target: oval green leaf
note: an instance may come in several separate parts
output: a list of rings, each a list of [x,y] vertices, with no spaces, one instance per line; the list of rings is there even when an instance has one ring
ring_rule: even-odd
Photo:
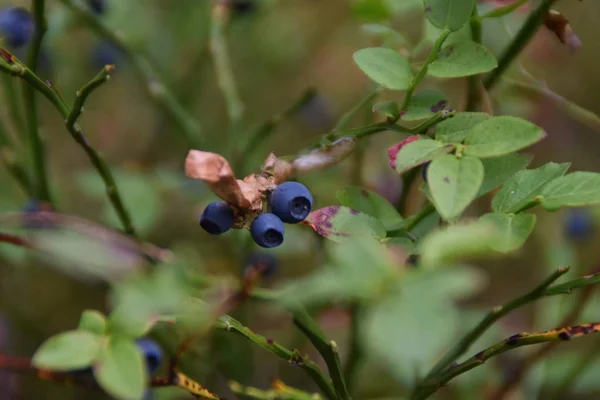
[[[398,173],[402,173],[406,171],[442,155],[448,153],[454,149],[454,146],[450,144],[445,144],[422,136],[420,139],[409,143],[401,147],[396,156],[395,162],[396,164],[396,170]]]
[[[532,156],[523,155],[516,153],[511,153],[504,156],[481,159],[484,167],[484,180],[479,190],[477,197],[484,195],[503,184],[517,173],[527,167],[531,160]]]
[[[355,62],[364,73],[375,82],[389,89],[396,90],[406,90],[410,85],[413,74],[408,60],[398,52],[392,49],[386,48],[366,48],[355,52],[353,57]]]
[[[350,187],[343,190],[338,191],[336,196],[342,205],[362,212],[379,220],[387,230],[395,228],[402,223],[403,219],[394,206],[390,203],[382,196],[372,191],[358,187]]]
[[[454,117],[445,120],[438,124],[435,129],[435,139],[445,143],[450,143],[457,144],[464,141],[470,129],[479,123],[492,117],[488,114],[479,112],[465,112],[461,113],[457,113]]]
[[[464,154],[482,158],[499,156],[520,150],[529,146],[539,141],[544,138],[546,134],[541,128],[534,124],[525,120],[515,117],[503,116],[488,119],[476,125],[469,131],[465,140],[465,145]]]
[[[445,46],[438,55],[437,59],[430,64],[427,71],[429,75],[441,78],[455,78],[468,76],[487,72],[497,67],[497,61],[492,53],[482,45],[469,40],[466,40]]]
[[[118,399],[127,400],[138,400],[142,398],[146,384],[146,379],[145,360],[133,341],[116,337],[112,337],[101,350],[100,356],[97,362],[94,366],[94,376],[102,388],[109,394]]]
[[[85,368],[91,365],[99,353],[102,339],[102,337],[86,331],[68,331],[49,338],[41,345],[35,353],[32,360],[32,364],[37,367],[57,371],[66,371]]]
[[[424,0],[425,12],[427,19],[435,26],[441,29],[448,29],[455,31],[459,29],[468,21],[475,6],[475,0]]]
[[[511,215],[501,213],[491,213],[481,216],[480,221],[492,223],[496,226],[498,235],[497,239],[489,246],[494,250],[504,253],[512,252],[521,248],[531,233],[535,225],[536,219],[536,215],[524,213]]]
[[[505,183],[492,200],[492,208],[495,212],[508,213],[516,213],[526,208],[535,201],[536,197],[540,195],[544,186],[555,179],[564,175],[570,166],[570,163],[556,164],[558,163],[548,163],[536,169],[530,170],[524,170],[517,173]]]
[[[413,121],[426,119],[430,118],[447,107],[448,101],[444,94],[436,90],[427,90],[416,94],[412,97],[409,106],[401,114],[401,119],[405,121]]]
[[[480,160],[474,157],[467,156],[459,158],[453,155],[444,155],[433,160],[428,169],[428,182],[432,197],[436,207],[441,216],[447,220],[453,220],[460,216],[465,209],[472,201],[476,196],[483,181],[484,175],[484,168]]]
[[[600,203],[600,173],[590,172],[583,172],[579,171],[554,179],[543,188],[541,193],[542,199],[542,206],[546,209],[551,211],[563,207],[578,207]]]
[[[106,333],[106,329],[107,325],[105,316],[98,311],[94,310],[86,310],[82,313],[79,324],[78,330],[82,330],[98,335],[103,335]]]

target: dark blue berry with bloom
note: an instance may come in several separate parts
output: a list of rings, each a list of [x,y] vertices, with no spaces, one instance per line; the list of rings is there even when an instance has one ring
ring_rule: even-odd
[[[421,172],[422,172],[422,177],[425,183],[426,182],[427,184],[427,173],[429,166],[431,163],[431,161],[429,161],[424,164],[423,164]]]
[[[31,14],[26,9],[19,7],[9,7],[0,10],[0,35],[10,47],[17,48],[25,45],[30,39],[33,33],[34,23]]]
[[[576,240],[583,240],[588,238],[593,234],[594,226],[593,219],[588,210],[584,209],[573,209],[566,212],[564,223],[564,230],[565,234],[569,239]]]
[[[284,239],[284,225],[281,219],[276,215],[269,213],[265,213],[258,216],[253,222],[251,226],[251,235],[254,241],[260,246],[266,248],[273,248],[282,244]]]
[[[154,375],[158,370],[162,362],[163,358],[163,353],[161,347],[154,340],[146,338],[136,340],[136,344],[144,356],[146,363],[147,369],[150,376]]]
[[[221,201],[210,203],[204,210],[200,218],[200,226],[210,234],[217,235],[224,233],[232,228],[234,220],[234,213],[230,206],[226,202]]]
[[[87,0],[88,5],[89,7],[95,14],[100,15],[104,14],[106,10],[106,0]]]
[[[273,192],[270,197],[270,204],[272,212],[284,222],[289,223],[297,223],[303,221],[309,214],[311,210],[313,202],[313,198],[311,192],[303,185],[297,182],[290,181],[280,184]]]

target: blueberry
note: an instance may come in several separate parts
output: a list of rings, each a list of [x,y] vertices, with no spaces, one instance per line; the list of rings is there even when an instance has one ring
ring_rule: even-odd
[[[282,244],[284,237],[284,225],[280,218],[274,214],[269,213],[265,213],[258,216],[253,222],[251,226],[251,235],[254,241],[260,246],[266,248],[271,248],[276,247]]]
[[[0,36],[3,36],[7,44],[12,47],[15,48],[21,47],[27,43],[32,35],[34,27],[34,23],[30,13],[26,9],[19,7],[11,7],[0,10]]]
[[[269,254],[261,253],[252,253],[247,260],[244,268],[244,272],[247,273],[251,270],[255,270],[259,272],[261,276],[267,278],[273,276],[277,270],[278,266],[278,262],[277,259]]]
[[[584,240],[592,235],[594,226],[592,217],[586,209],[574,209],[567,212],[564,223],[564,230],[567,237],[573,240]]]
[[[135,340],[136,344],[145,357],[146,363],[147,368],[149,375],[154,375],[157,371],[161,364],[163,357],[162,350],[160,346],[153,340],[145,338]]]
[[[255,10],[256,8],[256,4],[255,0],[232,0],[231,5],[232,8],[235,14],[246,14],[251,12]]]
[[[234,212],[228,204],[228,203],[221,201],[210,203],[204,210],[200,218],[200,226],[210,234],[217,235],[224,233],[233,227]]]
[[[106,0],[87,0],[88,7],[96,14],[99,15],[103,15],[106,10]]]
[[[417,266],[419,262],[419,255],[417,254],[410,254],[405,262],[406,265],[413,268],[417,267]]]
[[[298,223],[305,219],[309,214],[311,210],[313,202],[313,197],[309,190],[303,185],[297,182],[290,181],[281,184],[272,192],[270,199],[270,205],[273,213],[280,218],[283,222],[290,223]]]
[[[424,164],[423,164],[421,172],[422,172],[422,177],[425,183],[427,183],[427,173],[429,166],[431,163],[431,161],[429,161]]]
[[[113,65],[117,64],[119,60],[124,56],[121,50],[109,40],[101,40],[96,43],[93,47],[92,51],[91,60],[92,66],[94,70],[99,70],[106,65]]]

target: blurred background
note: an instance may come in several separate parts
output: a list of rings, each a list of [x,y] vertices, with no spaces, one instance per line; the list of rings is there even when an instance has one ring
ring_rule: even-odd
[[[204,206],[216,198],[202,182],[185,178],[182,164],[191,145],[181,134],[181,128],[147,92],[152,85],[111,42],[98,36],[57,1],[47,1],[48,28],[38,75],[52,84],[70,105],[77,91],[106,64],[117,65],[111,80],[92,94],[79,121],[83,132],[111,166],[141,238],[173,251],[187,263],[207,273],[240,279],[247,256],[261,249],[249,242],[247,232],[232,232],[217,238],[199,229],[198,218]],[[244,110],[240,126],[244,138],[293,105],[309,89],[317,93],[293,114],[278,124],[269,139],[251,154],[239,154],[243,161],[235,172],[241,177],[258,170],[269,152],[291,156],[315,144],[340,118],[373,88],[371,83],[352,61],[353,51],[381,44],[381,38],[364,31],[365,23],[384,23],[398,30],[407,40],[396,48],[412,50],[416,61],[424,59],[432,41],[419,0],[256,0],[234,12],[226,31],[232,67]],[[595,118],[583,118],[582,108],[600,115],[600,48],[597,44],[600,2],[564,0],[557,3],[584,45],[574,53],[543,27],[506,76],[534,87],[548,86],[547,92],[504,81],[491,94],[494,113],[520,116],[544,127],[549,137],[530,149],[533,168],[549,161],[572,163],[571,170],[599,171],[600,125]],[[100,18],[132,49],[148,58],[182,106],[202,128],[203,150],[226,154],[229,127],[226,103],[217,83],[209,45],[211,0],[109,0]],[[88,308],[106,311],[106,286],[83,282],[51,268],[23,250],[0,243],[0,352],[26,358],[50,335],[76,327],[81,311]],[[582,221],[573,229],[573,212],[548,213],[536,210],[538,222],[534,232],[520,253],[478,265],[486,278],[479,291],[463,305],[465,330],[485,311],[528,290],[559,265],[572,265],[571,279],[600,269],[600,251],[597,245],[600,209],[587,209],[574,216]],[[120,225],[105,196],[103,184],[80,147],[72,140],[55,108],[40,97],[40,130],[47,152],[51,193],[59,211],[120,229]],[[293,386],[317,391],[303,373],[237,337],[218,333],[186,360],[186,373],[228,398],[227,379],[265,389],[276,376]],[[388,166],[387,149],[398,140],[393,132],[372,136],[357,153],[335,167],[303,177],[301,181],[313,191],[316,208],[338,203],[335,192],[352,184],[371,188],[399,206],[403,180]],[[578,377],[563,399],[597,399],[600,395],[600,339],[592,335],[556,349],[524,378],[523,384],[507,398],[522,399],[544,398],[590,353],[598,355]],[[263,285],[274,287],[321,266],[321,244],[315,233],[306,226],[289,226],[283,246],[267,252],[278,260],[279,271]],[[469,351],[469,355],[513,333],[555,328],[577,300],[568,296],[542,300],[505,318]],[[432,398],[447,399],[483,399],[507,377],[519,362],[535,349],[521,349],[499,357],[455,381]],[[285,313],[263,305],[249,304],[234,313],[253,330],[317,357],[300,337]],[[103,398],[99,394],[0,371],[0,399],[60,399]],[[406,394],[407,384],[394,379],[385,366],[366,357],[357,376],[355,399],[380,398]],[[8,85],[14,86],[20,103],[20,81],[0,76],[0,120],[17,144],[17,157],[30,165],[26,136],[10,111]],[[528,14],[527,5],[508,17],[484,22],[484,44],[498,56]],[[4,168],[0,168],[0,212],[21,212],[30,200]],[[331,308],[318,315],[323,328],[345,354],[349,318],[343,308]],[[448,96],[452,109],[463,109],[467,81],[427,79],[421,89],[436,87]],[[600,321],[598,300],[593,294],[576,322]],[[418,190],[412,190],[402,215],[417,213],[424,200]],[[366,125],[378,118],[367,111],[358,114],[348,127]],[[490,196],[473,205],[466,214],[477,215],[488,211]],[[166,330],[152,333],[167,350],[176,347]],[[156,390],[156,398],[190,398],[179,390]],[[16,6],[29,7],[29,2],[0,0],[0,7]],[[482,11],[511,2],[490,1],[480,4]],[[379,99],[402,99],[402,93],[384,92]],[[450,344],[455,336],[440,330]],[[428,346],[426,340],[410,346]]]

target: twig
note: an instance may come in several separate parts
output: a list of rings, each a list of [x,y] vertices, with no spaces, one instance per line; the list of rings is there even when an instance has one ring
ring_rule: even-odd
[[[112,65],[106,65],[96,76],[79,90],[76,94],[76,98],[66,121],[67,127],[74,127],[78,119],[82,113],[84,104],[90,94],[96,89],[108,80],[110,79],[111,74],[116,68]]]
[[[377,87],[372,90],[363,98],[351,109],[347,112],[342,115],[342,116],[336,124],[333,130],[334,132],[339,131],[345,129],[348,124],[356,115],[356,114],[366,106],[371,104],[384,89],[381,87]]]
[[[47,176],[48,170],[46,166],[45,152],[42,140],[39,134],[38,111],[35,89],[25,83],[23,90],[28,137],[32,158],[34,174],[34,190],[38,199],[41,200],[51,202],[51,198]],[[41,46],[47,28],[45,14],[45,0],[32,0],[31,5],[34,22],[34,33],[29,50],[28,57],[28,66],[35,75],[37,69]]]
[[[25,194],[30,197],[36,197],[32,187],[26,172],[22,165],[17,160],[15,156],[15,150],[13,145],[3,124],[0,123],[0,158],[10,174],[11,174],[20,186]]]
[[[87,138],[76,124],[68,125],[68,119],[71,114],[71,110],[54,89],[50,87],[45,83],[30,69],[13,56],[11,56],[10,65],[5,59],[0,59],[0,70],[23,79],[36,90],[45,96],[55,107],[65,120],[66,127],[73,138],[84,150],[88,156],[94,167],[103,180],[105,185],[107,194],[120,219],[126,233],[135,237],[135,230],[132,224],[130,216],[124,205],[117,186],[110,170],[101,155],[92,147]],[[99,73],[108,76],[110,72],[111,68],[105,68]],[[99,79],[98,76],[92,81]]]
[[[411,397],[412,400],[421,400],[427,398],[452,379],[470,370],[483,364],[489,359],[495,356],[519,347],[550,342],[557,342],[566,341],[593,333],[600,332],[600,322],[594,322],[571,327],[567,327],[536,333],[522,333],[516,334],[478,353],[464,362],[450,367],[438,376],[427,380]]]
[[[80,18],[97,34],[111,41],[115,46],[121,50],[146,81],[146,87],[152,99],[159,103],[176,122],[179,126],[184,139],[195,148],[200,148],[202,144],[201,128],[199,124],[179,102],[166,84],[160,77],[156,69],[146,56],[134,49],[130,47],[116,34],[112,31],[91,11],[84,6],[76,3],[72,0],[60,0],[62,4],[68,8]]]
[[[287,361],[293,366],[297,366],[303,369],[315,382],[327,398],[331,400],[337,400],[337,394],[332,384],[325,376],[316,363],[306,357],[302,357],[297,350],[290,350],[280,345],[273,340],[253,332],[236,320],[229,316],[225,315],[220,317],[215,326],[218,329],[233,332],[239,334],[266,350]]]
[[[449,30],[444,30],[437,39],[434,43],[432,48],[424,64],[420,69],[416,75],[412,80],[410,85],[406,92],[402,105],[400,109],[405,111],[409,105],[415,90],[425,76],[428,70],[429,65],[436,60],[439,52],[443,44],[450,34],[452,32]]]
[[[1,78],[4,80],[4,92],[7,98],[8,108],[14,127],[18,133],[24,132],[26,128],[25,123],[21,110],[20,99],[17,92],[15,88],[15,83],[10,76],[5,75]]]
[[[403,224],[400,228],[388,231],[386,237],[392,237],[404,234],[407,232],[409,232],[423,220],[435,212],[436,210],[434,204],[429,203],[420,211],[415,215],[409,218],[405,219]]]
[[[499,58],[498,67],[492,71],[484,81],[485,90],[491,90],[497,84],[499,79],[533,37],[556,0],[542,0],[538,7],[532,11],[528,18],[517,34]]]
[[[495,307],[447,353],[442,358],[428,373],[424,380],[426,381],[433,378],[444,370],[459,357],[466,352],[475,341],[491,326],[497,321],[514,310],[523,306],[543,296],[547,288],[560,277],[569,271],[570,267],[560,267],[549,276],[538,286],[528,293],[508,302],[501,306]]]
[[[520,363],[516,369],[511,375],[500,387],[495,394],[491,395],[490,400],[501,400],[519,383],[534,364],[535,364],[544,357],[556,347],[558,343],[548,343],[537,350]],[[576,322],[591,297],[593,286],[586,286],[580,295],[576,303],[568,314],[563,319],[559,325],[567,326]]]
[[[218,84],[227,105],[227,110],[230,126],[230,133],[229,146],[232,152],[239,144],[239,135],[242,130],[241,123],[244,111],[244,105],[241,100],[235,80],[228,51],[225,29],[231,16],[231,6],[224,1],[218,1],[212,11],[210,44],[210,48],[212,55]]]
[[[0,232],[0,243],[8,243],[17,246],[26,248],[30,248],[32,247],[32,243],[27,239],[21,236]]]
[[[248,135],[248,138],[239,153],[234,162],[234,170],[241,169],[244,165],[249,156],[267,140],[275,130],[279,124],[297,113],[300,108],[301,108],[313,99],[316,95],[316,90],[311,88],[304,91],[300,97],[287,109],[282,112],[271,117],[260,126]]]

